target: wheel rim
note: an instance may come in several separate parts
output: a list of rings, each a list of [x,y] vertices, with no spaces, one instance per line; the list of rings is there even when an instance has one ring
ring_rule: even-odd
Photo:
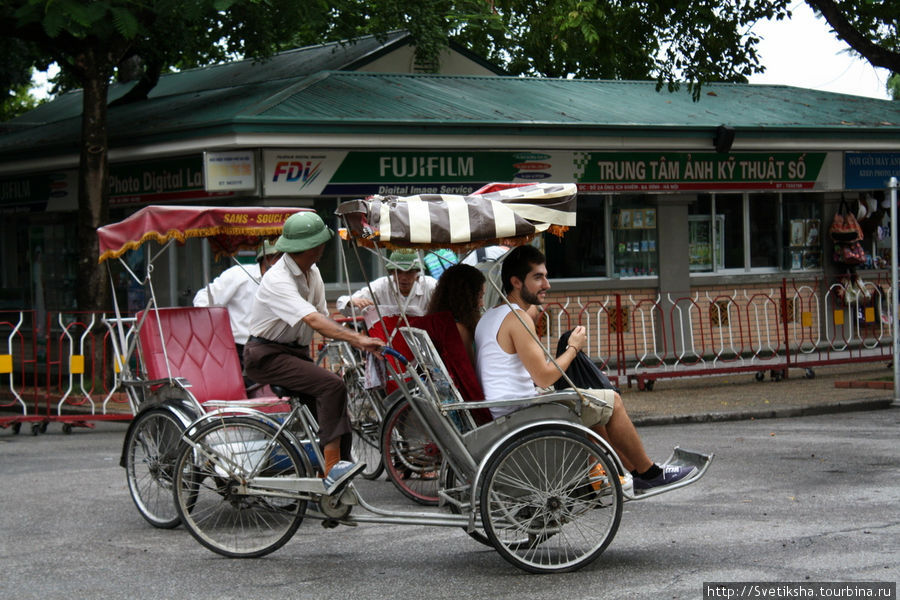
[[[532,572],[555,572],[575,570],[594,560],[605,548],[615,535],[621,515],[621,489],[617,474],[599,447],[586,438],[566,432],[544,433],[539,432],[513,442],[499,451],[487,469],[481,495],[481,514],[487,535],[501,555],[516,566]]]
[[[405,402],[396,406],[387,419],[383,436],[384,465],[390,479],[403,494],[419,503],[429,505],[437,504],[440,485],[440,469],[443,458],[440,450],[408,403]]]
[[[126,474],[130,493],[135,504],[142,516],[154,526],[164,528],[175,527],[180,521],[173,499],[173,476],[182,430],[180,422],[168,412],[153,412],[143,416],[130,435],[126,452]]]
[[[187,529],[205,546],[222,555],[248,557],[261,556],[277,549],[287,542],[299,526],[306,509],[306,500],[288,497],[284,494],[250,495],[241,493],[241,484],[253,470],[263,477],[306,477],[310,468],[283,435],[273,439],[274,429],[250,419],[227,419],[204,429],[191,437],[196,446],[183,446],[177,463],[176,482],[176,505]]]
[[[376,479],[383,471],[382,459],[379,441],[382,419],[381,415],[380,402],[373,391],[365,390],[360,383],[348,389],[349,407],[353,435],[352,446],[353,457],[356,462],[364,462],[367,466],[361,475],[368,479]]]

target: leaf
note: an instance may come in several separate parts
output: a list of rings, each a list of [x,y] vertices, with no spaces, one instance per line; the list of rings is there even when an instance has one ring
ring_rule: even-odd
[[[117,31],[124,39],[132,39],[136,37],[140,30],[140,24],[132,13],[127,9],[119,7],[113,7],[111,10],[114,24]]]

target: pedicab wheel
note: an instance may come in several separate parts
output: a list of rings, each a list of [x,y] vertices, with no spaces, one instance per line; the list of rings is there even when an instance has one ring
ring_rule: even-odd
[[[132,499],[142,517],[155,527],[167,529],[176,527],[180,522],[173,498],[173,488],[174,470],[183,427],[175,415],[166,410],[152,410],[139,414],[125,439],[124,450],[126,477]]]
[[[453,468],[449,464],[445,463],[442,478],[442,489],[452,489],[456,487],[461,483],[458,479]],[[474,540],[486,546],[493,547],[491,540],[485,534],[483,529],[476,527],[473,531],[469,532],[466,527],[462,527],[466,534]],[[461,513],[460,508],[451,503],[446,504],[452,513],[457,514]]]
[[[205,547],[226,557],[247,558],[263,556],[281,548],[293,535],[303,520],[308,501],[277,489],[277,482],[273,482],[272,491],[258,490],[250,494],[244,486],[252,472],[265,479],[312,477],[313,470],[305,453],[299,453],[288,438],[264,422],[248,417],[227,417],[213,422],[190,434],[186,443],[181,445],[175,468],[174,492],[176,509],[186,529]]]
[[[374,395],[375,391],[365,390],[360,386],[353,390],[348,390],[349,394],[348,405],[350,416],[352,432],[352,453],[355,462],[364,462],[367,466],[361,473],[362,477],[371,480],[377,479],[384,472],[380,446],[381,420],[374,403],[381,401]]]
[[[402,494],[420,504],[427,505],[438,505],[440,484],[440,469],[443,458],[441,451],[407,400],[403,399],[394,404],[386,415],[381,437],[381,446],[384,466],[389,478]]]
[[[574,571],[590,563],[600,555],[615,536],[622,514],[622,492],[618,474],[603,449],[587,436],[559,429],[545,429],[513,437],[497,449],[489,459],[480,488],[480,510],[485,532],[497,551],[510,563],[528,572],[547,573]]]

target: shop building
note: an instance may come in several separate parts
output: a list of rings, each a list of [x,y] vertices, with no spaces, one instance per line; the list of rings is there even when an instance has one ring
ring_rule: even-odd
[[[887,178],[900,175],[900,103],[783,86],[707,84],[696,102],[687,90],[658,92],[654,82],[538,79],[505,76],[459,48],[448,50],[439,75],[417,74],[407,37],[399,35],[383,43],[369,39],[356,46],[329,45],[283,53],[264,63],[240,62],[164,76],[147,101],[109,108],[111,218],[118,221],[145,204],[309,205],[329,219],[340,201],[370,195],[467,194],[489,182],[573,181],[579,183],[578,224],[562,240],[544,239],[556,299],[576,297],[583,303],[615,293],[665,299],[732,288],[771,289],[788,278],[795,282],[834,280],[846,267],[833,261],[827,230],[842,198],[856,211],[861,200],[867,213],[882,211]],[[0,141],[0,275],[6,307],[30,307],[41,292],[48,310],[72,309],[74,266],[72,215],[76,207],[80,95],[76,91],[4,125]],[[203,282],[209,255],[191,241],[158,279],[164,303],[186,304]],[[362,281],[356,265],[345,275],[338,240],[321,267],[333,298]],[[888,259],[887,217],[874,213],[879,222],[863,242],[874,276]],[[128,86],[115,86],[110,100],[126,92]],[[212,274],[228,265],[213,264]]]

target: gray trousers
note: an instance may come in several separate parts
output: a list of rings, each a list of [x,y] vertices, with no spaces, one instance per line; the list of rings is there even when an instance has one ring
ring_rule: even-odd
[[[282,386],[290,391],[304,394],[313,398],[315,402],[315,412],[319,427],[319,436],[322,447],[335,439],[341,438],[341,458],[350,461],[350,449],[352,444],[350,420],[347,410],[347,392],[342,379],[330,371],[315,365],[310,357],[308,348],[267,342],[249,341],[244,348],[244,374],[257,383]]]

